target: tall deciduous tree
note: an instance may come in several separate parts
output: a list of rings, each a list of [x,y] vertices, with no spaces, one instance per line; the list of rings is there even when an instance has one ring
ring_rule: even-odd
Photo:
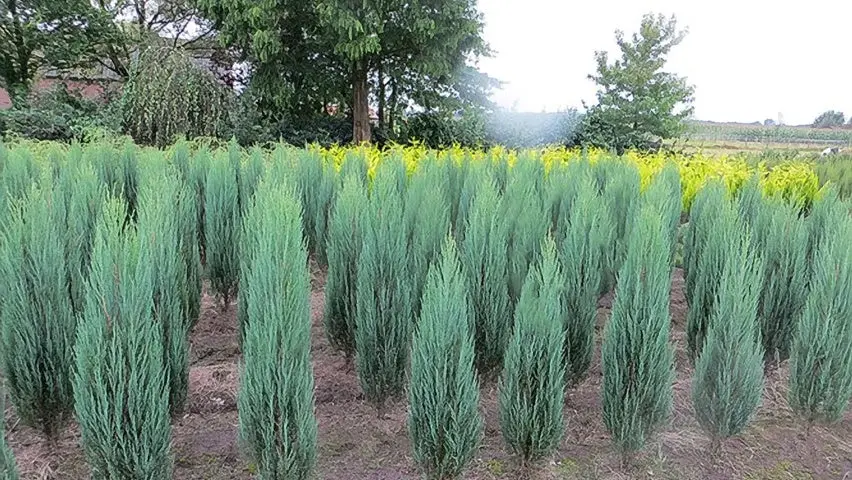
[[[640,29],[629,38],[625,38],[624,32],[616,30],[616,41],[622,57],[611,63],[608,51],[597,51],[595,57],[598,71],[588,77],[598,85],[597,104],[590,109],[582,127],[581,142],[620,150],[636,147],[646,147],[657,138],[670,138],[679,134],[684,127],[683,121],[693,113],[692,105],[694,87],[688,84],[685,78],[663,70],[670,51],[684,40],[686,30],[678,30],[675,16],[667,18],[663,15],[646,14],[642,19]]]

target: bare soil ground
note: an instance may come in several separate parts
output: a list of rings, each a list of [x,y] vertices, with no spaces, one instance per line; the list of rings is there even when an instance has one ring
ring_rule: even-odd
[[[808,437],[792,415],[784,400],[786,366],[770,375],[761,408],[747,432],[723,445],[723,454],[714,459],[708,453],[710,444],[693,418],[690,396],[691,367],[685,354],[684,328],[686,309],[681,271],[674,272],[671,307],[673,321],[672,340],[677,350],[677,371],[674,412],[670,424],[627,469],[620,466],[620,457],[612,451],[602,420],[600,397],[601,368],[597,357],[587,380],[566,394],[565,437],[557,454],[532,471],[524,471],[503,445],[499,428],[496,384],[482,385],[481,408],[486,420],[485,436],[466,478],[480,480],[525,478],[544,479],[779,479],[852,479],[852,413],[832,428],[813,427]],[[373,409],[364,402],[356,376],[343,359],[331,350],[322,331],[323,295],[323,273],[316,272],[311,300],[313,328],[312,350],[316,387],[316,412],[319,422],[318,479],[398,480],[419,478],[412,461],[405,427],[406,407],[403,402],[390,407],[385,419],[378,419]],[[209,295],[204,295],[201,318],[193,334],[188,413],[173,422],[174,478],[182,480],[223,480],[252,478],[251,468],[241,454],[237,436],[238,415],[236,405],[239,356],[234,305],[224,313]],[[10,405],[6,413],[8,435],[24,479],[84,479],[88,470],[79,443],[79,429],[73,424],[54,447],[49,450],[32,430],[19,424]],[[599,333],[608,317],[612,296],[601,298],[599,313]]]

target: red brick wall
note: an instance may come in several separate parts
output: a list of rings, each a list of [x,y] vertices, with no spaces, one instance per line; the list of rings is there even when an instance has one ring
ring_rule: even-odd
[[[97,99],[103,97],[104,93],[104,88],[99,84],[83,81],[51,79],[42,79],[37,82],[33,90],[37,92],[47,90],[60,83],[64,83],[70,91],[80,93],[84,98],[91,99]],[[8,93],[5,89],[0,88],[0,109],[4,109],[11,108],[12,103]]]

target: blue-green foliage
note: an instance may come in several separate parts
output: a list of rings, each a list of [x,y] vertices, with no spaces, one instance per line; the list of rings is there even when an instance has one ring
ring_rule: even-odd
[[[669,312],[670,274],[670,250],[662,218],[655,208],[647,205],[642,208],[628,240],[626,259],[620,271],[611,316],[605,330],[602,351],[603,385],[602,389],[604,422],[617,449],[624,453],[640,450],[652,434],[661,427],[668,417],[672,407],[672,385],[674,378],[673,350],[669,341],[671,319]]]
[[[261,479],[308,479],[314,467],[316,458],[317,422],[314,413],[314,384],[310,356],[310,312],[309,301],[310,284],[301,221],[301,207],[293,189],[265,181],[259,187],[247,210],[247,224],[253,228],[244,232],[254,239],[244,244],[249,250],[242,253],[253,257],[252,268],[245,274],[243,287],[252,299],[247,306],[247,323],[244,334],[242,371],[238,400],[240,437]]]
[[[169,372],[163,367],[166,358],[162,326],[155,318],[154,307],[155,277],[153,247],[157,239],[138,237],[132,227],[123,227],[126,209],[123,201],[112,199],[106,203],[96,230],[85,307],[78,324],[74,384],[75,410],[81,433],[83,447],[94,479],[138,478],[143,479],[167,478],[171,476],[169,405]]]
[[[527,461],[547,456],[555,451],[563,436],[563,411],[565,380],[564,343],[562,329],[563,308],[561,298],[564,284],[554,241],[548,236],[542,248],[542,257],[528,277],[516,309],[514,330],[506,355],[499,391],[500,423],[503,439],[512,451]]]
[[[333,165],[323,160],[317,152],[307,151],[298,151],[290,154],[292,158],[294,173],[293,177],[298,183],[303,209],[303,224],[310,250],[321,265],[326,265],[326,249],[329,211],[333,203],[337,182],[336,173]]]
[[[508,264],[507,255],[508,233],[503,226],[503,219],[500,215],[502,200],[494,182],[486,177],[482,180],[483,184],[477,187],[467,217],[464,240],[462,244],[462,260],[468,284],[468,291],[473,312],[473,318],[477,368],[480,373],[487,377],[499,372],[502,366],[504,353],[512,332],[513,315],[508,287]]]
[[[0,423],[0,480],[18,480],[19,476],[17,466],[14,455],[8,443],[6,436],[5,420]],[[0,411],[5,412],[6,398],[6,390],[4,388],[0,390]],[[0,162],[3,160],[0,157]]]
[[[824,213],[824,231],[814,258],[813,275],[810,290],[793,338],[790,358],[789,401],[794,412],[808,423],[834,423],[841,419],[852,395],[852,297],[848,294],[852,289],[852,225],[847,209],[840,203],[836,203]]]
[[[716,301],[701,353],[697,360],[692,385],[692,398],[696,417],[699,423],[712,439],[714,450],[718,448],[721,441],[741,433],[749,423],[761,400],[764,382],[763,373],[763,349],[760,342],[757,314],[763,271],[762,260],[752,244],[746,226],[738,222],[732,225],[721,224],[720,228],[728,228],[724,235],[726,254]]]
[[[441,480],[458,477],[474,455],[483,432],[483,421],[478,409],[479,391],[474,364],[473,318],[467,295],[467,283],[462,272],[454,238],[446,237],[440,257],[429,271],[424,291],[420,318],[412,346],[408,426],[415,461],[429,478]]]
[[[356,366],[362,388],[367,398],[381,413],[386,401],[403,393],[410,340],[414,324],[411,276],[409,272],[405,222],[403,211],[403,193],[399,178],[400,162],[389,160],[380,165],[374,179],[364,224],[363,243],[357,264],[356,339]]]
[[[325,297],[324,325],[327,338],[334,349],[344,353],[349,358],[354,358],[356,350],[355,338],[357,298],[356,293],[358,260],[363,244],[363,225],[365,212],[368,206],[368,198],[363,180],[356,175],[348,175],[343,181],[343,185],[335,200],[330,216],[328,232],[327,252],[329,264],[324,293]]]
[[[681,188],[680,174],[675,164],[669,163],[653,178],[643,195],[643,200],[655,206],[661,214],[671,251],[670,258],[674,261],[683,206]]]
[[[217,155],[213,160],[208,173],[205,190],[205,251],[207,274],[212,290],[222,299],[224,307],[228,308],[230,301],[237,292],[239,276],[239,263],[238,248],[241,218],[239,180],[238,172],[229,156]]]
[[[607,200],[609,213],[613,222],[615,231],[613,242],[606,250],[608,254],[605,260],[604,276],[601,287],[601,291],[610,291],[616,283],[617,275],[626,256],[630,233],[639,209],[640,201],[640,176],[638,170],[635,166],[621,160],[603,159],[595,165],[599,188],[602,188],[604,196]]]

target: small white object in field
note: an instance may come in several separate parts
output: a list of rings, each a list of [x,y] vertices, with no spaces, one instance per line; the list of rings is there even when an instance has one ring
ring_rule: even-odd
[[[841,149],[838,147],[830,147],[823,150],[820,155],[822,157],[833,155],[841,153]]]

